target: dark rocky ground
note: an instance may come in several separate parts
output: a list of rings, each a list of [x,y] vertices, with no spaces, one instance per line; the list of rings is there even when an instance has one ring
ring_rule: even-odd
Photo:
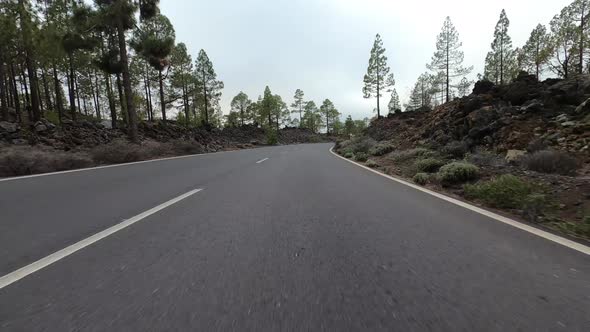
[[[576,237],[589,239],[590,233],[590,75],[578,76],[565,80],[549,80],[539,83],[534,77],[522,73],[511,85],[497,86],[489,82],[477,82],[473,94],[437,107],[433,111],[396,114],[374,121],[362,137],[339,143],[339,152],[390,174],[416,180],[425,186],[467,199],[465,184],[480,185],[507,175],[512,175],[533,186],[546,198],[532,215],[524,205],[499,208],[518,217],[553,228]],[[441,183],[440,166],[454,162],[468,163],[478,167],[477,178],[459,180],[454,183]],[[521,191],[510,188],[500,188],[498,192],[488,193],[496,198],[471,199],[489,207],[498,208],[493,202],[503,196],[520,195]]]

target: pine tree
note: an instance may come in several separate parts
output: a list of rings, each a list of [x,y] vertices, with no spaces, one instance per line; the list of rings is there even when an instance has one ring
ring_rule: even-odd
[[[322,118],[316,105],[314,101],[309,101],[305,103],[304,110],[303,123],[302,127],[310,130],[315,133],[319,132],[320,126],[321,128]]]
[[[340,114],[332,102],[328,99],[326,99],[322,104],[320,107],[320,112],[323,118],[326,125],[326,131],[328,135],[330,134],[334,124],[339,117]]]
[[[552,19],[550,23],[551,35],[551,42],[553,53],[553,59],[550,63],[551,70],[561,77],[568,78],[573,66],[576,41],[576,28],[570,15],[568,8],[566,7],[561,12]]]
[[[445,20],[441,33],[437,37],[436,49],[437,49],[432,58],[432,62],[428,65],[427,64],[428,69],[436,73],[441,72],[445,73],[445,86],[446,102],[450,101],[451,95],[452,79],[469,74],[473,69],[473,67],[463,67],[464,55],[463,51],[460,50],[462,44],[459,40],[459,34],[448,16]]]
[[[193,66],[191,57],[188,53],[186,45],[183,43],[179,43],[174,48],[170,57],[170,67],[172,71],[171,76],[171,83],[172,87],[181,91],[182,104],[185,115],[185,122],[188,127],[190,123],[190,108],[189,93],[190,95],[189,87],[192,77]]]
[[[431,108],[431,92],[430,79],[428,74],[424,72],[418,79],[411,93],[408,105],[406,105],[406,109],[410,111],[423,110]]]
[[[590,0],[576,0],[566,7],[567,14],[574,25],[576,44],[575,49],[577,52],[577,57],[576,64],[578,73],[581,74],[584,72],[586,49],[588,42],[588,35],[590,32]]]
[[[292,113],[298,113],[299,115],[299,120],[300,126],[302,122],[304,103],[305,105],[304,97],[304,93],[301,89],[297,89],[294,96],[294,101],[292,105],[291,104],[292,110],[293,108]]]
[[[199,93],[202,93],[203,103],[204,124],[208,129],[210,126],[209,115],[210,107],[221,97],[221,90],[225,87],[222,81],[217,80],[217,76],[214,70],[212,63],[204,50],[200,50],[196,61],[195,72],[197,79],[197,83],[199,87]]]
[[[135,51],[145,59],[154,69],[158,71],[158,78],[160,94],[160,104],[163,123],[167,121],[166,110],[167,104],[164,91],[164,82],[163,71],[169,66],[170,62],[168,57],[172,52],[174,48],[175,38],[175,32],[173,27],[168,18],[163,15],[158,14],[153,17],[142,21],[140,28],[136,32],[131,44]]]
[[[521,68],[530,72],[534,72],[538,80],[543,70],[543,67],[549,59],[550,49],[550,37],[547,33],[545,26],[540,24],[532,31],[528,40],[519,53],[521,54]]]
[[[387,58],[385,55],[386,50],[383,46],[381,36],[377,33],[371,53],[367,73],[364,77],[364,83],[363,92],[365,98],[377,97],[377,116],[380,117],[380,98],[382,95],[383,91],[387,91],[395,85],[394,77],[387,64]]]
[[[246,121],[249,117],[250,106],[253,102],[249,99],[248,95],[241,91],[240,93],[233,98],[231,102],[231,106],[232,110],[238,114],[238,118],[241,126],[244,126]]]
[[[500,17],[495,29],[493,43],[491,44],[492,50],[486,59],[485,73],[487,73],[486,78],[492,81],[491,75],[496,83],[502,85],[509,82],[516,69],[516,55],[512,47],[512,42],[508,32],[510,22],[506,14],[505,10],[502,10]]]
[[[458,95],[459,97],[463,97],[468,95],[470,94],[470,90],[473,84],[473,81],[468,80],[466,77],[463,77],[457,86]]]
[[[401,107],[399,96],[395,88],[392,91],[391,99],[388,105],[389,113],[389,114],[400,113],[402,112]]]

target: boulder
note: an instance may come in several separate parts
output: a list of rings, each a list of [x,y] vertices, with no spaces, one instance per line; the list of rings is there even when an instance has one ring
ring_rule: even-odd
[[[473,94],[479,95],[482,94],[487,94],[491,92],[495,86],[491,81],[487,80],[483,80],[475,83],[475,86],[473,90]]]
[[[18,124],[5,121],[0,121],[0,132],[13,133],[17,132],[18,130]]]
[[[512,164],[516,162],[527,154],[527,152],[523,150],[509,150],[506,155],[505,159],[507,162]]]
[[[589,113],[590,111],[590,98],[589,98],[581,104],[575,109],[575,113],[580,114],[585,113]]]
[[[579,105],[585,101],[590,97],[590,75],[578,75],[551,85],[548,89],[548,95],[561,103],[566,103],[572,105]]]

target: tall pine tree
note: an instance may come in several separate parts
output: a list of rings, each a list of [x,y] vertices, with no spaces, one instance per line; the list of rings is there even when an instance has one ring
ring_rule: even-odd
[[[367,73],[364,77],[364,83],[363,92],[365,98],[377,97],[377,116],[380,117],[380,98],[384,91],[389,91],[395,84],[393,73],[390,73],[390,68],[387,64],[387,58],[385,55],[386,50],[383,46],[383,42],[380,35],[377,34],[371,51]]]
[[[436,73],[443,72],[445,75],[445,88],[446,102],[450,101],[451,95],[452,80],[456,78],[464,76],[470,73],[473,69],[473,67],[463,67],[464,55],[463,51],[461,51],[462,44],[459,40],[459,35],[456,29],[452,23],[449,16],[447,17],[443,25],[441,33],[437,36],[436,51],[432,58],[431,64],[426,65],[428,69]]]

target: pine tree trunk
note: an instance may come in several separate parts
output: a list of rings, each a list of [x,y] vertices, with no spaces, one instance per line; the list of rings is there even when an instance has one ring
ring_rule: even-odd
[[[69,91],[70,113],[73,121],[76,121],[77,116],[76,113],[75,81],[74,66],[73,59],[72,55],[69,55],[69,64],[68,87]]]
[[[57,69],[55,64],[53,64],[53,77],[54,81],[55,97],[55,101],[58,114],[58,118],[61,126],[63,119],[63,103],[61,93],[61,84],[58,76]]]
[[[204,101],[205,121],[205,125],[209,130],[209,123],[208,104],[208,100],[206,86],[205,77],[205,73],[203,68],[203,83]],[[269,121],[270,126],[272,126],[271,121]],[[269,118],[270,120],[270,116],[269,114]]]
[[[79,88],[78,79],[75,75],[74,79],[74,83],[76,95],[78,108],[79,113],[82,114],[82,106],[80,100]],[[85,109],[85,115],[87,115],[87,111]]]
[[[0,63],[0,109],[1,119],[5,121],[8,121],[9,115],[8,109],[7,90],[5,84],[5,69],[4,65],[1,60]]]
[[[31,29],[27,26],[31,23],[29,15],[24,4],[24,0],[19,0],[19,5],[21,30],[24,47],[25,62],[30,83],[31,97],[31,105],[32,117],[28,120],[38,121],[41,119],[41,115],[39,101],[39,94],[37,89],[38,85],[33,51],[33,42],[31,33]]]
[[[47,78],[47,73],[45,69],[46,68],[42,68],[42,77],[44,92],[46,101],[47,111],[54,110],[53,104],[51,98],[51,94],[49,88],[49,84]]]
[[[150,103],[148,91],[148,80],[146,71],[144,71],[143,74],[143,79],[145,96],[146,104],[146,110],[148,121],[152,122],[152,116],[150,107]]]
[[[110,112],[111,118],[111,125],[114,130],[118,127],[117,122],[117,116],[115,102],[113,94],[112,86],[111,81],[111,75],[107,73],[105,73],[105,80],[109,105]]]
[[[584,70],[583,71],[584,63],[584,53],[585,47],[584,42],[586,19],[586,10],[585,5],[582,9],[581,17],[580,32],[579,54],[579,74],[583,74]]]
[[[120,17],[117,22],[117,29],[121,63],[123,66],[123,77],[125,93],[127,102],[128,124],[128,134],[131,141],[138,142],[138,120],[132,93],[131,80],[129,69],[129,62],[127,53],[127,49],[125,37],[125,33],[122,20]]]
[[[16,79],[16,73],[14,67],[15,66],[11,63],[10,67],[12,84],[13,93],[13,97],[15,108],[17,122],[22,123],[21,107]]]
[[[121,109],[121,113],[122,119],[125,125],[127,126],[129,122],[128,121],[128,116],[126,104],[126,99],[124,98],[122,81],[121,80],[121,76],[118,72],[116,75],[117,92],[118,90],[119,101]]]
[[[96,115],[98,120],[101,121],[102,119],[101,111],[100,96],[100,86],[98,80],[98,74],[95,69],[94,74],[95,82],[94,86],[95,90],[96,101],[95,105],[96,109]]]
[[[25,94],[25,109],[27,113],[29,123],[34,120],[33,119],[32,110],[31,108],[29,91],[26,78],[26,75],[23,68],[21,66],[21,89],[24,90]]]
[[[380,86],[379,77],[377,77],[377,119],[379,119],[381,118],[380,113]]]
[[[160,69],[159,73],[159,77],[160,99],[161,106],[162,118],[164,123],[167,121],[166,116],[166,104],[164,94],[164,89],[162,72]]]

